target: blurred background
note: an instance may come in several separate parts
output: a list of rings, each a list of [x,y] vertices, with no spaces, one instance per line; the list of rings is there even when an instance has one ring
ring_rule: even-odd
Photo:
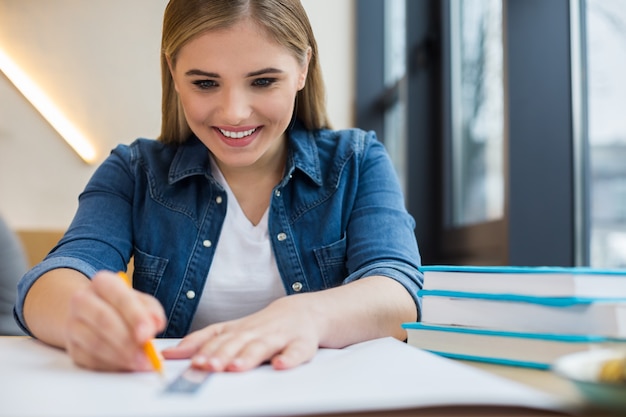
[[[331,119],[336,129],[354,126],[375,130],[389,150],[406,193],[407,207],[416,220],[416,233],[425,264],[442,263],[514,265],[587,265],[606,268],[626,267],[626,77],[626,2],[615,0],[303,0],[318,39]],[[96,167],[117,143],[129,143],[137,137],[155,138],[160,128],[160,83],[159,52],[161,20],[167,0],[0,0],[0,60],[3,56],[27,75],[93,146],[94,158],[85,163],[10,80],[6,62],[0,70],[0,213],[13,230],[41,242],[46,232],[56,236],[71,222],[79,194]]]

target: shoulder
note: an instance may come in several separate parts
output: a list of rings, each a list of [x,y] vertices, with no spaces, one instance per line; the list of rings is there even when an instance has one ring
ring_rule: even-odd
[[[132,160],[151,160],[155,158],[173,158],[178,147],[177,146],[167,145],[154,139],[139,138],[128,144],[120,144],[111,152],[113,153]]]
[[[345,175],[358,176],[356,172],[360,171],[371,165],[388,159],[384,147],[373,131],[367,131],[356,128],[335,130],[327,129],[314,130],[295,129],[290,133],[293,165],[303,171],[316,182],[320,184],[327,180],[332,184],[338,178]]]
[[[127,180],[134,181],[140,174],[142,177],[145,172],[153,173],[168,172],[177,151],[176,146],[166,145],[156,140],[152,139],[139,138],[128,144],[119,144],[113,149],[110,154],[98,167],[91,179],[89,185],[94,186],[103,186],[109,182],[119,184]]]
[[[119,144],[111,153],[112,158],[121,158],[127,165],[132,167],[155,168],[168,168],[172,166],[187,165],[195,165],[199,164],[205,166],[208,159],[208,153],[202,151],[206,149],[202,143],[194,137],[182,144],[166,144],[155,139],[139,138],[128,144]]]
[[[319,146],[330,148],[342,148],[351,150],[358,153],[362,153],[363,150],[374,144],[379,144],[376,133],[373,131],[367,131],[357,128],[351,128],[347,129],[337,129],[339,130],[324,129],[311,132]]]
[[[309,155],[316,154],[321,158],[346,159],[353,157],[361,158],[368,153],[372,147],[379,148],[384,151],[384,147],[377,137],[375,131],[367,131],[357,128],[350,128],[346,129],[322,129],[309,131],[307,130],[297,130],[292,133],[292,138],[297,152],[299,151]]]
[[[351,160],[354,165],[362,167],[380,159],[384,160],[388,159],[388,155],[383,143],[379,141],[374,131],[367,131],[357,128],[349,128],[351,129],[331,130],[320,130],[315,134],[318,151],[321,160],[325,159],[325,155],[328,162],[333,161],[332,164],[338,164],[342,165]]]

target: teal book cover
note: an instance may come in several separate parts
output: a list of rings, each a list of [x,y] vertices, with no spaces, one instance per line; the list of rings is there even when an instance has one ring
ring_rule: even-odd
[[[422,272],[432,271],[441,272],[460,272],[483,273],[516,274],[576,274],[609,275],[620,276],[626,278],[626,269],[603,269],[588,267],[569,267],[547,266],[492,266],[452,265],[424,265],[419,268]]]
[[[408,335],[407,344],[449,358],[539,369],[548,369],[559,358],[565,355],[577,352],[609,347],[626,348],[626,339],[592,335],[502,331],[454,326],[446,326],[430,325],[418,322],[411,322],[402,324]]]
[[[547,267],[491,266],[467,266],[429,265],[420,268],[424,275],[423,290],[457,291],[461,292],[489,294],[506,294],[522,296],[552,297],[556,298],[571,297],[579,298],[575,302],[584,302],[584,298],[605,298],[609,299],[626,298],[626,270],[610,269],[598,269],[583,267]],[[552,300],[548,302],[563,302],[567,300]]]
[[[626,297],[583,297],[573,296],[553,297],[535,296],[505,293],[479,293],[464,291],[438,290],[432,290],[422,289],[417,292],[420,297],[432,296],[467,299],[486,300],[503,301],[524,303],[537,304],[556,307],[567,307],[579,305],[586,305],[594,303],[626,303]]]

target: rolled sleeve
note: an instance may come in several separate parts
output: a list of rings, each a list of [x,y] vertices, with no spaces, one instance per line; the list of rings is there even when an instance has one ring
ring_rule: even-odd
[[[385,262],[380,262],[361,269],[351,274],[344,280],[344,284],[350,283],[359,279],[371,276],[385,276],[398,282],[405,287],[415,302],[417,309],[418,317],[421,317],[421,297],[419,297],[418,292],[423,287],[423,274],[417,269],[403,263]]]
[[[32,335],[25,322],[23,309],[26,295],[34,283],[44,274],[54,269],[63,268],[73,269],[84,274],[86,277],[91,277],[96,273],[96,269],[88,263],[82,260],[74,258],[61,256],[47,258],[38,264],[25,274],[18,284],[17,289],[17,296],[14,311],[14,316],[19,326],[30,335]]]

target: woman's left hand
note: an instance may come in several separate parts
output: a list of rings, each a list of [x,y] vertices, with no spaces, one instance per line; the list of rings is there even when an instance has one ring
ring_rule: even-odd
[[[369,276],[347,284],[321,291],[291,295],[278,299],[262,310],[240,319],[212,325],[188,335],[175,347],[167,349],[162,352],[165,359],[182,359],[191,358],[194,367],[211,371],[246,371],[269,361],[275,369],[289,369],[306,362],[314,357],[319,347],[340,348],[355,343],[376,338],[392,336],[402,340],[406,339],[406,332],[400,324],[418,319],[417,306],[407,290],[397,281],[381,276]]]
[[[320,342],[320,333],[315,324],[314,304],[310,303],[305,294],[296,296],[282,297],[263,309],[243,318],[212,325],[187,335],[177,346],[166,349],[161,353],[167,359],[178,359],[191,358],[193,367],[215,372],[228,371],[244,371],[254,368],[267,361],[276,369],[289,369],[308,361],[316,354]]]

